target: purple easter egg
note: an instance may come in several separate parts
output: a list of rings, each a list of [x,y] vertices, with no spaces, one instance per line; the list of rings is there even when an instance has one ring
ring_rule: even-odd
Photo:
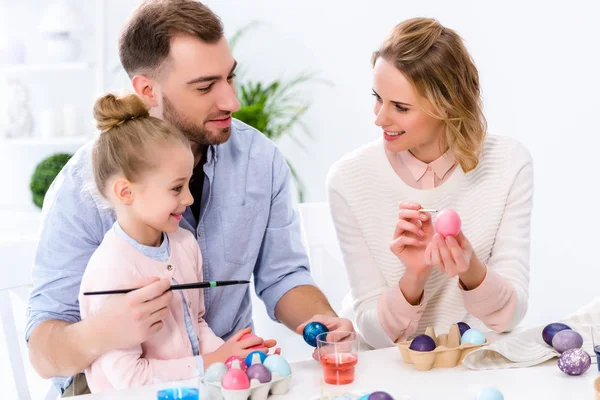
[[[467,324],[463,322],[459,322],[457,323],[460,333],[461,336],[468,330],[472,328]]]
[[[580,375],[586,372],[590,367],[591,363],[591,359],[588,353],[583,350],[579,348],[569,349],[562,353],[558,360],[558,366],[560,370],[569,375],[574,375],[572,376]]]
[[[570,349],[581,348],[583,344],[583,339],[581,335],[577,332],[573,330],[568,329],[557,332],[554,336],[552,340],[552,345],[560,354]]]
[[[550,346],[552,346],[552,340],[555,334],[563,330],[570,329],[572,328],[567,325],[562,323],[552,323],[548,325],[543,329],[542,333],[542,337],[545,342]]]
[[[392,397],[392,396],[385,392],[381,391],[377,391],[370,394],[367,400],[394,400]]]
[[[415,337],[411,342],[409,348],[414,351],[425,352],[434,350],[436,347],[435,341],[429,336],[424,334],[422,334]]]
[[[250,379],[257,379],[261,383],[266,383],[270,382],[272,378],[272,374],[264,365],[260,364],[253,364],[247,369],[246,373]]]

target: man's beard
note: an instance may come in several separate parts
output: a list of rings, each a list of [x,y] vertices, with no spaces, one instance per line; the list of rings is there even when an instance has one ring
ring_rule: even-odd
[[[163,119],[171,123],[183,133],[189,141],[195,143],[203,145],[216,145],[224,143],[229,139],[231,132],[231,127],[217,129],[216,133],[212,131],[187,120],[177,112],[172,104],[167,97],[163,93]],[[223,113],[222,115],[215,117],[217,118],[225,116]]]

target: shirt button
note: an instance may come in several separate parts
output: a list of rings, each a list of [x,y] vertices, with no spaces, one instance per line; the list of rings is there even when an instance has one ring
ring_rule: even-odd
[[[168,271],[171,271],[173,269],[172,265],[168,264],[170,265],[166,265],[168,266],[166,267]]]
[[[191,310],[192,304],[190,300],[188,303],[188,308],[190,308]]]
[[[197,237],[201,238],[199,237],[201,237],[201,233],[199,230],[197,233]]]
[[[431,171],[432,170],[431,166],[428,166],[427,169],[427,171]]]

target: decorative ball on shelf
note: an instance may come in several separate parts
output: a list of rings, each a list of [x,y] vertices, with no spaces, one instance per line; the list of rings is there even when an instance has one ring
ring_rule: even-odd
[[[32,175],[30,182],[30,188],[32,195],[32,200],[37,207],[42,208],[46,193],[58,174],[71,158],[73,154],[61,153],[57,153],[42,160],[36,167]]]
[[[314,321],[309,323],[305,326],[303,332],[303,337],[307,344],[313,347],[317,347],[317,337],[319,334],[329,332],[329,329],[323,324],[319,322]]]

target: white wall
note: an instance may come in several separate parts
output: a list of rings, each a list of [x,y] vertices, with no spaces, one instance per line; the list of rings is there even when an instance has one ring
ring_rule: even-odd
[[[368,2],[271,0],[205,2],[223,18],[228,36],[251,21],[258,20],[266,24],[248,33],[240,43],[235,54],[245,76],[262,79],[289,78],[302,71],[318,71],[320,76],[333,82],[335,86],[311,85],[305,94],[314,102],[305,120],[316,137],[306,154],[288,139],[281,140],[281,148],[308,185],[307,201],[325,201],[325,178],[330,165],[345,153],[376,137],[380,133],[373,126],[370,55],[393,26],[404,19],[416,16],[434,17],[463,35],[479,69],[490,133],[517,137],[531,150],[535,163],[535,206],[532,239],[531,308],[526,320],[530,323],[543,323],[567,314],[597,294],[593,281],[599,279],[594,227],[599,221],[595,206],[600,200],[595,180],[594,161],[600,141],[597,120],[600,63],[599,30],[600,3],[591,0],[557,1],[418,1],[373,0]],[[121,25],[138,0],[107,0],[109,16],[107,49],[111,66],[117,64],[116,39]],[[128,82],[122,74],[112,78],[108,85],[110,89],[120,88]],[[42,0],[24,0],[31,8],[31,19],[38,15]],[[82,100],[89,100],[87,91],[81,94]],[[43,94],[43,85],[35,89]]]

